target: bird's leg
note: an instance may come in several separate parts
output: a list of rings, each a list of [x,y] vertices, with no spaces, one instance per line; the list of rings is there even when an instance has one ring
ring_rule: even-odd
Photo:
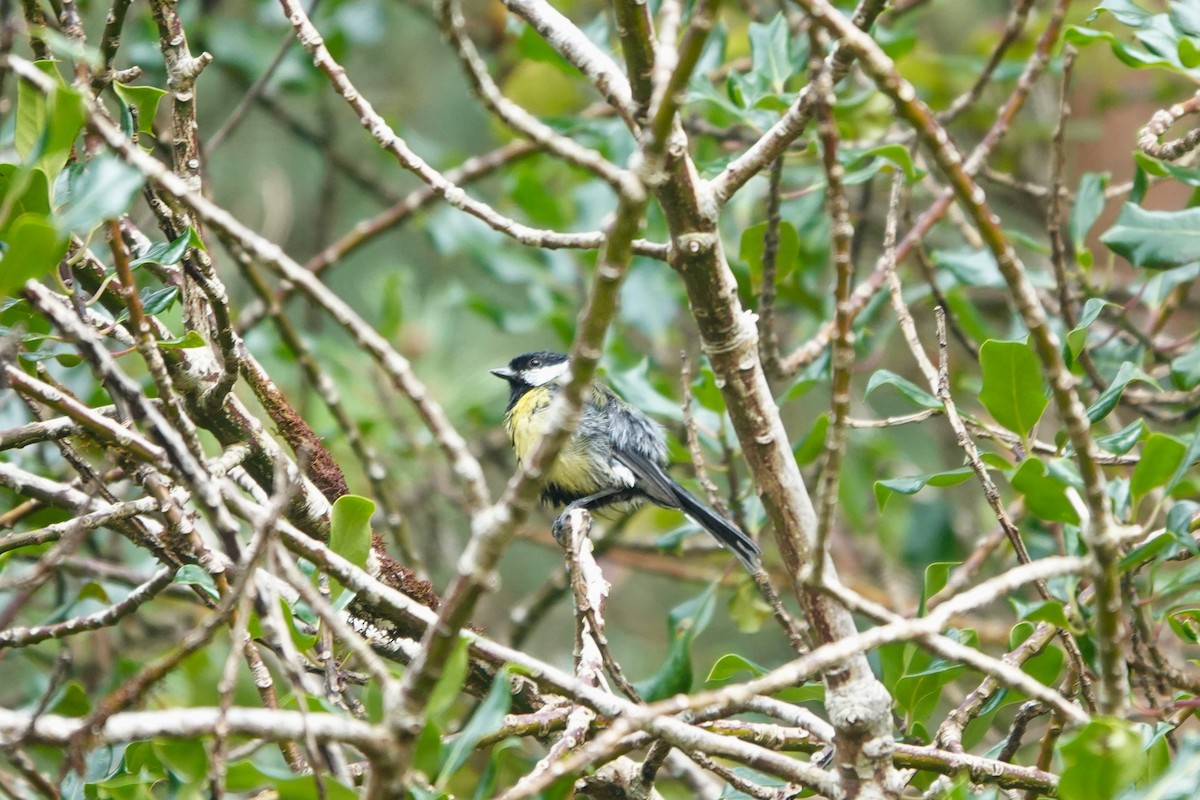
[[[557,542],[562,545],[569,514],[574,510],[581,508],[589,510],[622,501],[625,495],[632,496],[628,487],[612,487],[575,500],[568,504],[552,524],[552,534]]]

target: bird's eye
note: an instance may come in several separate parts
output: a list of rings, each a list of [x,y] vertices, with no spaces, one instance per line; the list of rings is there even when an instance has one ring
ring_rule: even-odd
[[[541,366],[541,360],[537,358],[532,358],[529,363],[529,366],[535,368]]]

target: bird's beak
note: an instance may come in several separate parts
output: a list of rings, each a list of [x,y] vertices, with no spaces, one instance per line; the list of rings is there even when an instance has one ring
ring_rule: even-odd
[[[506,380],[510,380],[514,378],[516,374],[513,370],[506,366],[492,369],[491,368],[490,373],[498,377]]]

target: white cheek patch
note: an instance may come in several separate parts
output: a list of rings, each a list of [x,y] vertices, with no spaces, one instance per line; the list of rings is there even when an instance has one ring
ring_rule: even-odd
[[[636,482],[636,478],[630,469],[623,464],[618,463],[609,464],[613,476],[618,483],[628,487],[633,487]]]
[[[565,361],[555,364],[547,365],[527,370],[523,376],[526,382],[533,386],[542,386],[555,381],[559,379],[566,374],[569,369],[569,362]]]

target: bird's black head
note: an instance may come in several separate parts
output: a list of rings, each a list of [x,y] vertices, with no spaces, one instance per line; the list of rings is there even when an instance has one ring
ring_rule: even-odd
[[[567,374],[569,368],[568,355],[553,352],[539,351],[524,354],[515,358],[505,367],[492,369],[491,373],[509,382],[514,391],[556,383]]]

